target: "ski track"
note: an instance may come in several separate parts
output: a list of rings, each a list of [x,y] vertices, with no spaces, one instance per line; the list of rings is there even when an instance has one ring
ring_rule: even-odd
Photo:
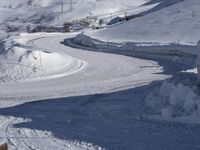
[[[0,90],[1,108],[15,106],[32,101],[74,96],[89,95],[94,95],[92,99],[87,99],[76,103],[79,103],[84,106],[93,103],[95,104],[95,100],[99,98],[98,94],[115,92],[147,85],[151,82],[168,78],[170,76],[160,74],[163,70],[156,62],[119,55],[88,51],[81,50],[68,47],[61,44],[64,39],[73,37],[74,34],[56,34],[52,36],[47,34],[46,37],[38,38],[30,41],[29,44],[45,51],[67,54],[74,57],[87,62],[87,65],[72,74],[68,74],[67,76],[62,76],[50,78],[43,78],[36,80],[31,80],[20,83],[16,83],[0,85]],[[88,147],[84,145],[80,145],[74,142],[61,139],[55,136],[48,131],[39,130],[35,129],[21,128],[16,127],[16,125],[25,122],[29,122],[27,118],[7,117],[1,115],[0,118],[1,125],[0,126],[0,132],[4,131],[1,135],[1,142],[8,142],[10,149],[38,150],[53,149],[67,149],[71,150],[88,149],[86,150],[99,149],[96,147]],[[122,125],[124,127],[132,128],[133,124],[132,119],[140,120],[137,115],[131,118],[124,116],[121,121],[125,118],[129,120]],[[103,113],[101,119],[103,118],[112,124],[116,124],[109,118],[112,117],[109,113]],[[117,136],[120,136],[121,131],[109,137],[112,139],[118,141]],[[104,112],[103,107],[97,107],[100,111]],[[88,126],[88,130],[95,130],[95,128]],[[125,138],[129,137],[125,134],[119,138]],[[135,93],[131,96],[141,95],[141,93]],[[106,133],[98,133],[103,136]],[[134,138],[137,144],[138,140]],[[142,144],[140,140],[138,144]],[[153,123],[152,128],[155,128]],[[98,122],[97,118],[96,122]],[[122,147],[118,149],[122,149]]]

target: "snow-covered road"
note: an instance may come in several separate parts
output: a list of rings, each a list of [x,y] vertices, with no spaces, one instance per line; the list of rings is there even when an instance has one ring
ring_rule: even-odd
[[[64,55],[66,54],[78,59],[76,60],[80,60],[74,63],[74,66],[72,71],[66,69],[67,74],[63,73],[62,74],[50,77],[49,76],[45,77],[45,70],[43,70],[44,74],[44,77],[23,82],[19,83],[15,83],[7,84],[0,85],[0,92],[1,98],[12,100],[29,100],[34,99],[56,98],[66,96],[77,96],[89,94],[93,94],[117,91],[133,87],[142,85],[147,84],[156,79],[163,78],[163,75],[156,75],[156,73],[162,72],[162,68],[156,62],[152,61],[139,59],[120,55],[101,53],[94,52],[81,50],[67,47],[60,43],[64,41],[64,39],[73,37],[76,34],[47,34],[46,36],[42,35],[41,38],[38,38],[38,34],[35,38],[30,40],[28,44],[33,46],[37,49],[40,49],[47,52],[55,52]],[[54,59],[49,61],[55,61]]]
[[[76,34],[47,34],[38,39],[38,37],[28,42],[33,46],[48,52],[55,52],[63,55],[67,54],[85,63],[70,74],[63,74],[60,76],[36,79],[18,83],[4,84],[0,85],[0,142],[8,142],[10,149],[39,149],[43,150],[68,149],[72,150],[87,149],[100,149],[100,148],[124,150],[141,149],[155,150],[166,149],[198,149],[198,145],[199,136],[194,136],[200,131],[184,125],[152,121],[148,116],[153,113],[151,109],[145,105],[144,98],[146,92],[159,83],[159,80],[165,79],[170,76],[163,73],[163,68],[155,61],[140,59],[119,55],[88,51],[73,48],[60,44],[67,38],[72,38]],[[184,131],[179,132],[180,129]]]

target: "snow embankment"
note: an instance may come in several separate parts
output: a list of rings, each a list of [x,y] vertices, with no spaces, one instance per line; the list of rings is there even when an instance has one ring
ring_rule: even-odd
[[[0,75],[1,83],[9,83],[15,81],[19,81],[36,78],[41,78],[58,77],[68,75],[77,71],[83,67],[84,63],[81,61],[70,56],[65,53],[54,52],[41,50],[36,47],[36,46],[29,44],[36,39],[40,38],[44,38],[46,36],[45,33],[40,33],[38,34],[21,34],[17,36],[13,36],[7,39],[5,39],[4,44],[3,43],[4,48],[1,52],[0,59],[0,70],[1,74]],[[46,44],[48,43],[43,43]]]
[[[192,45],[183,45],[175,43],[163,44],[154,42],[154,43],[147,42],[147,43],[142,42],[136,43],[138,42],[129,42],[115,43],[108,40],[106,41],[102,41],[92,38],[91,37],[84,34],[78,34],[73,40],[73,42],[79,45],[94,49],[104,51],[124,54],[128,54],[133,55],[137,53],[154,54],[168,55],[185,56],[189,56],[191,57],[196,56],[196,46]]]

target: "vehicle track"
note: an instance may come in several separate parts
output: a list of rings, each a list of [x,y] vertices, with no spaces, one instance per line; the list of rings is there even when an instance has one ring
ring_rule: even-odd
[[[23,136],[19,134],[22,130],[22,129],[12,127],[17,123],[19,123],[21,119],[15,118],[13,118],[13,120],[9,122],[7,126],[6,127],[5,131],[6,139],[10,147],[11,145],[12,149],[20,149],[19,146],[20,144],[20,147],[23,147],[23,149],[36,150],[35,148],[29,145],[25,142],[25,138],[26,139],[28,138],[25,136]]]

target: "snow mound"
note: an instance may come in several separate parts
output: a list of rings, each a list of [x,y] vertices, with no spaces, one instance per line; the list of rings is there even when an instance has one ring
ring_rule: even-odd
[[[162,119],[166,120],[167,121],[172,121],[184,123],[200,123],[200,96],[195,92],[194,87],[187,86],[182,83],[177,83],[173,82],[165,81],[162,85],[158,87],[148,94],[148,95],[145,100],[147,104],[148,105],[152,107],[157,113],[161,115]]]
[[[166,43],[148,42],[118,42],[110,40],[110,39],[106,41],[101,41],[97,39],[95,39],[87,35],[87,34],[82,33],[80,34],[79,34],[73,38],[73,42],[77,44],[78,45],[83,46],[88,48],[92,48],[96,50],[101,50],[105,51],[118,52],[124,53],[132,55],[137,53],[154,54],[168,55],[181,56],[187,56],[191,57],[192,56],[196,56],[196,52],[197,50],[196,46],[190,45],[179,44],[175,43],[171,43],[165,44]]]
[[[83,67],[84,66],[84,62],[80,60],[74,58],[64,53],[65,54],[55,53],[56,52],[43,51],[34,47],[35,46],[28,45],[29,41],[31,41],[35,38],[43,37],[44,35],[40,33],[41,34],[20,34],[19,36],[11,37],[5,41],[4,46],[5,50],[1,53],[0,58],[0,83],[9,83],[15,81],[21,81],[29,79],[57,77],[68,75],[73,73],[77,71]]]
[[[13,49],[9,51],[3,56],[1,56],[0,69],[1,73],[0,76],[1,82],[7,82],[16,81],[33,78],[50,76],[55,74],[59,74],[62,70],[66,68],[70,65],[72,58],[70,57],[66,58],[60,55],[61,54],[45,52],[39,50],[31,51],[18,47],[13,47]]]
[[[40,66],[41,71],[42,70],[46,70],[46,73],[55,72],[55,71],[61,69],[57,67],[61,67],[60,66],[64,67],[68,66],[71,61],[72,58],[70,57],[66,60],[67,59],[57,53],[53,53],[47,52],[37,50],[35,51],[30,51],[32,52],[26,51],[28,52],[24,54],[26,55],[22,55],[19,61],[19,63],[24,63],[28,62],[30,64],[36,64],[35,66]],[[42,64],[37,64],[39,63],[41,63]],[[65,64],[64,66],[62,65]],[[36,63],[35,62],[36,60]]]

